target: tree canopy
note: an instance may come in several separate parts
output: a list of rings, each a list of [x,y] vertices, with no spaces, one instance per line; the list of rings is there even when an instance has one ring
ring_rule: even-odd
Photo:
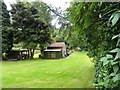
[[[10,17],[9,12],[7,9],[7,7],[4,2],[0,3],[2,4],[2,52],[7,52],[11,50],[13,46],[13,36],[12,29],[10,21]]]
[[[51,32],[49,23],[46,21],[45,20],[45,19],[42,14],[39,13],[43,12],[38,7],[37,9],[34,5],[35,1],[33,4],[33,6],[31,3],[25,2],[18,2],[15,4],[10,5],[12,6],[12,7],[11,11],[10,11],[12,15],[11,14],[12,20],[12,26],[13,26],[15,30],[14,31],[14,39],[15,43],[23,42],[25,47],[26,45],[27,47],[27,48],[31,50],[31,49],[35,49],[38,44],[42,45],[43,46],[46,44],[51,42]],[[47,13],[48,17],[50,16],[49,13]],[[48,12],[49,11],[45,10],[43,11]],[[45,47],[40,47],[43,49]],[[39,3],[39,4],[43,4],[41,3],[43,2]],[[40,10],[38,12],[38,9]],[[45,13],[44,14],[45,16]]]
[[[96,2],[71,2],[71,4],[69,8],[67,10],[67,15],[69,19],[73,26],[73,32],[76,32],[71,34],[74,34],[72,35],[77,37],[77,40],[75,37],[75,41],[80,43],[74,43],[81,47],[88,50],[88,56],[93,58],[95,65],[95,78],[94,82],[96,87],[100,87],[104,88],[104,87],[108,88],[112,88],[116,86],[117,86],[118,78],[116,81],[115,79],[119,73],[120,71],[118,71],[119,67],[118,63],[117,66],[115,64],[109,62],[104,58],[103,62],[100,61],[103,56],[106,56],[107,53],[109,53],[109,51],[116,47],[116,45],[117,39],[113,40],[111,40],[114,35],[118,35],[120,32],[119,27],[120,29],[119,17],[118,13],[116,16],[112,17],[110,16],[115,12],[116,12],[120,10],[120,3],[118,2]],[[114,69],[117,70],[117,73],[114,73]],[[108,20],[112,18],[112,23],[111,25],[111,21]],[[113,73],[115,74],[113,76],[109,76]],[[111,67],[115,67],[113,66],[115,65],[116,69]],[[115,26],[111,27],[113,23],[113,25]],[[111,59],[110,57],[109,59]],[[120,59],[119,57],[118,59]],[[116,23],[118,24],[115,24]]]

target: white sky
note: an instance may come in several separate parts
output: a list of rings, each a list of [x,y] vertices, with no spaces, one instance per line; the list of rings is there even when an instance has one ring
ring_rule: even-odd
[[[67,7],[69,7],[70,4],[69,3],[74,0],[38,0],[38,1],[42,1],[48,4],[51,4],[52,6],[58,7],[58,8],[61,7],[62,10],[65,10]],[[15,3],[16,2],[16,0],[4,0],[5,4],[7,5],[7,9],[10,10],[11,9],[10,4]],[[60,25],[56,23],[57,22],[57,18],[56,18],[52,20],[51,24],[52,23],[52,25],[55,25],[56,27],[59,28],[61,25]],[[35,0],[26,0],[26,1],[35,1]],[[23,1],[23,0],[20,0],[20,1]],[[18,0],[19,1],[19,0]],[[25,0],[24,0],[25,1]]]
[[[56,7],[61,7],[62,10],[65,10],[69,5],[70,1],[74,1],[72,0],[38,0],[40,1],[47,2],[45,3],[50,4]],[[4,2],[6,3],[8,10],[12,9],[10,8],[10,4],[15,3],[17,1],[15,0],[4,0]],[[34,0],[26,0],[28,1],[36,1]],[[21,1],[23,0],[20,0]],[[66,4],[66,2],[67,2],[67,3]],[[19,0],[18,0],[18,1],[19,1]],[[24,0],[24,1],[25,1],[25,0]]]

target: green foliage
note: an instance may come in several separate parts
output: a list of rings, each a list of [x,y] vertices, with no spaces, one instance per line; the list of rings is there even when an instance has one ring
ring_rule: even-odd
[[[118,11],[113,14],[111,16],[109,20],[112,21],[112,26],[114,26],[116,24],[120,17],[120,11]]]
[[[112,54],[109,51],[113,49],[114,48],[118,48],[119,44],[120,44],[120,40],[118,39],[111,40],[113,36],[113,38],[118,38],[118,35],[120,32],[119,27],[120,29],[119,17],[119,13],[120,3],[116,2],[108,2],[110,3],[102,2],[80,2],[82,3],[76,2],[71,2],[71,4],[69,8],[67,10],[67,15],[69,20],[72,24],[73,26],[73,30],[71,31],[76,32],[72,34],[79,38],[79,39],[74,43],[84,48],[87,48],[89,57],[93,57],[93,58],[95,65],[95,80],[94,78],[95,87],[108,88],[112,88],[116,86],[117,86],[117,80],[116,80],[119,74],[118,71],[119,71],[118,67],[120,67],[115,65],[118,64],[118,60],[120,55],[119,53],[119,49],[111,51],[114,52],[116,51],[116,53]],[[111,81],[111,79],[112,78],[115,80]],[[76,42],[80,42],[81,40],[81,44]],[[118,74],[116,74],[112,72],[116,72]],[[115,75],[114,79],[113,76],[113,75]],[[111,73],[112,77],[110,75]],[[115,36],[116,34],[117,36]],[[116,43],[117,41],[117,45]],[[114,69],[113,67],[114,65]]]
[[[11,26],[10,19],[9,10],[8,12],[7,7],[4,2],[0,3],[2,4],[2,28],[1,26],[2,30],[2,51],[3,53],[7,52],[11,50],[13,46],[13,33],[12,32],[13,28]]]
[[[38,11],[37,16],[38,16],[44,21],[48,24],[50,25],[52,18],[51,13],[49,9],[47,4],[43,2],[39,1],[40,2],[34,1],[36,2],[31,2],[32,6],[36,8]]]
[[[51,37],[52,39],[51,35],[50,22],[51,21],[49,12],[46,8],[45,10],[44,8],[46,5],[45,3],[41,2],[34,2],[30,3],[26,2],[18,2],[15,4],[10,5],[12,6],[12,10],[10,11],[12,15],[11,14],[12,20],[12,24],[15,30],[14,31],[14,42],[17,43],[23,42],[24,43],[24,47],[28,48],[29,49],[34,49],[36,48],[38,44],[43,45],[41,46],[45,47],[45,45],[51,42]],[[41,13],[41,11],[44,9],[44,12]],[[45,16],[49,17],[46,20]],[[44,48],[39,47],[42,49]],[[49,22],[47,21],[48,19],[49,21]],[[36,4],[37,6],[34,5]]]
[[[109,55],[106,55],[106,57],[102,57],[100,61],[102,62],[102,67],[99,69],[101,69],[100,72],[102,73],[98,73],[103,76],[98,78],[103,78],[103,79],[102,79],[98,82],[102,82],[105,84],[101,85],[107,87],[111,88],[118,87],[116,86],[120,85],[119,80],[120,82],[119,76],[120,78],[120,61],[119,63],[120,57],[120,47],[119,49],[117,45],[116,48],[112,50],[111,50]],[[103,75],[107,73],[106,72],[109,74],[106,76],[108,77],[106,81],[106,79],[104,80],[104,77],[105,79],[107,77]],[[98,87],[99,85],[101,83],[98,83]],[[105,70],[107,71],[105,72],[102,71],[106,71]]]

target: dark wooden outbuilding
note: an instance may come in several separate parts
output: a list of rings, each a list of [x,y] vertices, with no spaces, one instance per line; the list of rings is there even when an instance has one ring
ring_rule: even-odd
[[[43,58],[48,59],[57,59],[64,58],[66,54],[66,47],[64,42],[55,42],[57,43],[53,43],[49,45],[48,46],[46,50],[44,50],[44,53]]]
[[[11,51],[7,53],[7,56],[9,59],[18,60],[28,59],[29,58],[29,54],[28,50],[11,50]]]

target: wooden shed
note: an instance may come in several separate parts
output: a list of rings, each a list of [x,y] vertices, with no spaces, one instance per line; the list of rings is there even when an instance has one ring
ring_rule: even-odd
[[[7,57],[10,59],[18,60],[23,59],[28,59],[29,57],[28,53],[29,54],[28,50],[11,50],[11,51],[7,53]]]
[[[46,50],[44,50],[43,58],[48,59],[57,59],[64,58],[66,54],[66,47],[64,42],[55,42],[57,43],[53,43],[49,45],[48,46]]]

